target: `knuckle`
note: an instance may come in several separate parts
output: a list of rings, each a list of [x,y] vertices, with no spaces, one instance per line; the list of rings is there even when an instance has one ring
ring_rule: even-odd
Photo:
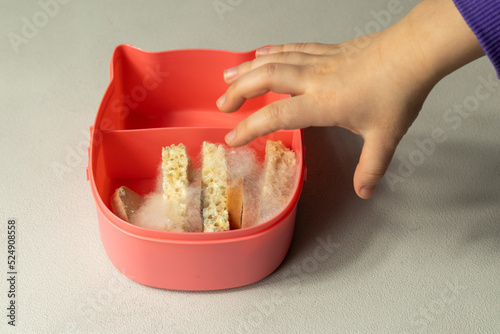
[[[367,171],[363,172],[365,173],[364,180],[365,178],[365,184],[368,186],[376,186],[383,178],[385,174],[385,171],[378,171],[374,170],[372,171]]]
[[[286,52],[283,52],[275,54],[276,60],[276,62],[281,63],[287,63],[290,55],[291,54]]]
[[[259,57],[245,63],[247,66],[248,72],[257,69],[265,64],[266,59],[264,58],[266,57]]]
[[[269,105],[264,114],[266,119],[266,123],[268,124],[269,132],[279,129],[285,128],[287,123],[287,115],[286,108],[282,105],[274,104]]]
[[[315,42],[313,42],[309,44],[310,46],[316,50],[320,49],[321,48],[323,44]]]
[[[310,70],[311,68],[312,75],[322,75],[331,74],[332,70],[333,70],[332,65],[328,62],[322,61],[317,57],[315,62],[311,65]]]
[[[375,181],[377,181],[381,179],[385,174],[387,170],[387,166],[372,166],[371,168],[365,171],[365,174],[371,179]]]
[[[275,76],[276,68],[276,64],[272,63],[269,63],[265,65],[264,69],[263,74],[266,79],[270,79],[274,77]]]
[[[245,119],[239,123],[238,128],[238,132],[241,132],[245,134],[248,133],[248,121],[249,120]]]
[[[288,50],[286,51],[291,51],[304,52],[307,48],[309,43],[288,43],[284,45],[283,51]]]
[[[336,91],[330,91],[326,92],[319,92],[319,93],[315,95],[315,100],[316,104],[323,107],[327,109],[336,109],[336,104],[338,100],[337,96],[336,95]]]
[[[313,47],[315,51],[315,53],[319,54],[324,55],[331,53],[335,53],[335,50],[338,49],[338,46],[334,44],[317,43],[313,43]]]
[[[226,100],[231,99],[235,93],[236,95],[237,93],[239,88],[239,84],[240,85],[238,81],[236,81],[230,85],[226,91]]]
[[[324,50],[323,54],[333,55],[340,54],[343,50],[341,44],[333,44],[331,45],[325,45],[323,46]]]
[[[383,166],[385,165],[377,163],[375,164],[370,164],[367,166],[365,166],[361,172],[361,176],[364,181],[362,182],[367,185],[372,186],[376,185],[384,176],[385,175],[388,168],[388,166]]]
[[[275,52],[285,52],[285,49],[287,44],[280,44],[282,45],[271,46],[272,50]]]
[[[298,43],[296,44],[297,50],[302,52],[306,51],[309,45],[309,43]]]
[[[238,124],[235,130],[238,133],[239,137],[245,138],[250,135],[251,135],[247,119],[244,119]]]

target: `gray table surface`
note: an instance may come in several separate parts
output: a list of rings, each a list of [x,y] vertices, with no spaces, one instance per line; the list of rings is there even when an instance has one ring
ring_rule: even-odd
[[[363,143],[359,137],[339,128],[318,128],[305,130],[307,178],[298,207],[295,235],[288,255],[278,270],[260,282],[244,287],[214,292],[182,292],[150,288],[131,281],[118,272],[106,256],[99,235],[94,201],[85,175],[87,134],[109,80],[108,67],[114,47],[125,42],[149,51],[191,48],[205,48],[244,51],[268,44],[315,41],[329,43],[340,42],[377,27],[376,13],[397,0],[291,1],[238,0],[140,1],[61,1],[1,1],[0,22],[0,134],[1,177],[0,198],[0,332],[5,333],[463,333],[500,333],[500,82],[496,79],[492,65],[484,57],[444,79],[432,92],[416,122],[400,144],[389,170],[394,178],[384,180],[372,200],[359,200],[352,189],[352,176]],[[15,218],[17,227],[16,327],[8,326],[7,220]],[[321,262],[312,258],[320,236],[334,241],[336,250]],[[401,12],[388,17],[391,24],[397,21],[418,2],[400,1]],[[434,131],[441,131],[446,139],[438,142],[432,139]],[[56,173],[53,166],[66,163],[65,173]],[[422,142],[434,147],[422,156]],[[476,89],[491,93],[477,100]],[[293,269],[294,286],[284,277]],[[454,108],[474,109],[462,116]],[[71,160],[66,160],[70,152],[76,152]]]

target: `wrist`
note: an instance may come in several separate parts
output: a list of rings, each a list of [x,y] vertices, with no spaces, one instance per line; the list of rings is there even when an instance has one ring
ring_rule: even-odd
[[[417,54],[420,58],[420,62],[433,81],[437,82],[447,75],[474,60],[484,56],[484,52],[481,47],[476,37],[464,20],[454,4],[452,0],[425,0],[420,3],[402,20],[406,27],[410,40],[414,45]]]

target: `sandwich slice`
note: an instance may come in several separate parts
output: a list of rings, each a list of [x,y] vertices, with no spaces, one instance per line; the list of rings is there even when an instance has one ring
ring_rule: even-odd
[[[135,214],[140,208],[144,201],[143,197],[130,189],[124,186],[123,186],[116,189],[111,198],[111,205],[114,213],[120,218],[129,223],[133,223],[133,219]]]
[[[227,201],[227,190],[228,186],[227,169],[227,165],[224,146],[220,145],[216,145],[208,142],[204,142],[202,148],[202,206],[203,228],[203,232],[211,232],[226,231],[230,229]]]
[[[189,161],[185,146],[183,144],[167,146],[162,149],[162,179],[163,199],[166,206],[166,213],[169,219],[173,221],[178,226],[181,231],[186,231],[187,212],[189,199],[188,198],[188,169]]]
[[[260,222],[273,218],[284,206],[289,200],[294,188],[296,167],[296,157],[294,151],[289,149],[280,141],[274,141],[268,140],[266,143],[264,169],[264,177],[262,189],[261,203]]]

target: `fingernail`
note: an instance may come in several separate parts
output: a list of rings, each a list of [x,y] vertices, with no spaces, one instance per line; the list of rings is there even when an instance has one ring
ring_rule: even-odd
[[[373,187],[362,187],[360,190],[360,194],[363,199],[367,199],[371,197],[373,193],[375,188]]]
[[[260,56],[269,54],[270,48],[268,47],[262,47],[264,48],[257,49],[256,52],[256,56]]]
[[[234,139],[235,137],[235,132],[233,129],[232,131],[227,134],[226,133],[225,139],[226,143],[230,144]]]
[[[224,93],[217,101],[216,103],[218,107],[224,106],[223,105],[226,99],[226,94]]]
[[[234,78],[236,75],[237,71],[236,67],[234,67],[224,70],[224,79],[226,80]]]

